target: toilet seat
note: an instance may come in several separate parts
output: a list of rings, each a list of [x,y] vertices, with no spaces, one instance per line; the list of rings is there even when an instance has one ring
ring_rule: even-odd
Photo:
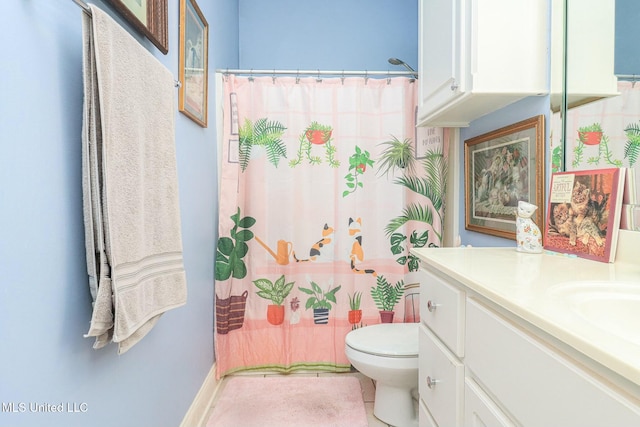
[[[418,358],[418,323],[389,323],[387,324],[380,324],[363,327],[352,331],[347,334],[345,341],[346,345],[354,350],[376,356],[401,358],[412,357]]]

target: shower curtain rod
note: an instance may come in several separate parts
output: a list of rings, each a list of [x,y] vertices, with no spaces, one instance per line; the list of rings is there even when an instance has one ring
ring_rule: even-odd
[[[329,70],[270,70],[263,69],[261,70],[251,69],[216,69],[216,72],[226,74],[266,75],[273,76],[278,75],[301,76],[303,75],[308,76],[324,76],[329,75],[341,77],[350,76],[362,76],[366,77],[371,76],[384,76],[388,77],[393,76],[411,76],[416,79],[418,78],[417,73],[408,71],[353,71],[337,70],[333,71]]]
[[[640,74],[620,74],[615,76],[620,80],[625,80],[640,81]]]

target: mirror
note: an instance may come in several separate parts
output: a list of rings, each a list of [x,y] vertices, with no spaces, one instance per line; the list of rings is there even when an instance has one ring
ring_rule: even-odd
[[[552,116],[551,142],[552,170],[579,170],[612,167],[629,167],[632,187],[637,188],[640,170],[640,43],[640,2],[636,0],[594,0],[587,2],[583,0],[553,0],[552,23],[552,92],[551,100]],[[630,228],[640,231],[640,206],[627,211],[627,216],[639,218],[637,223],[633,222]],[[638,204],[638,200],[625,200],[626,204]],[[566,18],[561,14],[566,6]],[[560,34],[560,28],[567,31]]]
[[[551,59],[551,110],[556,113],[560,110],[562,96],[566,95],[567,107],[571,108],[592,102],[596,100],[617,95],[617,81],[614,73],[615,21],[615,4],[610,0],[552,0]]]

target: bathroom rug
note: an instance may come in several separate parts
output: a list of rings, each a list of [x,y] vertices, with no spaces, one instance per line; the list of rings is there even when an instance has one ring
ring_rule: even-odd
[[[227,379],[222,389],[221,396],[215,404],[206,427],[279,427],[294,426],[317,427],[368,427],[368,422],[360,382],[355,376],[342,376],[319,377],[278,375],[276,376],[235,376]]]

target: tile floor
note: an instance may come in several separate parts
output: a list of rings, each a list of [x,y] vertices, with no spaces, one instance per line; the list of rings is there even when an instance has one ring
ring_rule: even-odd
[[[375,385],[373,381],[356,371],[348,373],[300,373],[292,374],[290,375],[303,376],[328,376],[349,375],[357,377],[360,381],[363,393],[363,397],[367,413],[368,423],[369,427],[392,427],[377,419],[373,414],[373,408],[375,392]],[[224,393],[224,379],[221,385],[219,393]],[[215,399],[208,413],[210,414],[215,406],[216,402]],[[265,374],[262,376],[273,375],[280,375],[278,374]],[[208,421],[209,415],[206,418]]]

